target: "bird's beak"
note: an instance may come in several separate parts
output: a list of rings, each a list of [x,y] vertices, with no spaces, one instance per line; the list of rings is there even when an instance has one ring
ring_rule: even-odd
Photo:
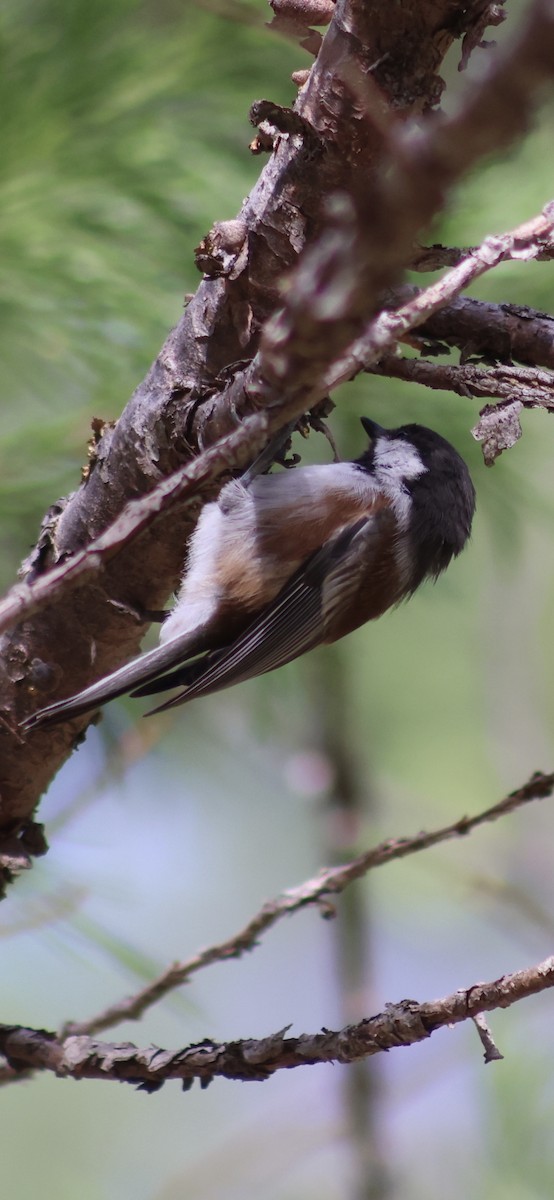
[[[361,417],[361,423],[365,431],[371,440],[375,440],[380,436],[384,435],[387,431],[383,427],[376,422],[366,417]]]

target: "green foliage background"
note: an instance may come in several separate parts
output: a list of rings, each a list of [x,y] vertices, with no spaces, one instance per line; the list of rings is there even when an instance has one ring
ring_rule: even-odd
[[[553,761],[551,424],[538,411],[524,418],[524,440],[488,472],[470,435],[476,403],[369,378],[345,389],[331,423],[345,457],[360,447],[358,416],[364,412],[388,424],[417,419],[449,435],[471,464],[480,503],[471,547],[437,587],[337,647],[158,724],[139,722],[134,706],[116,703],[57,780],[43,806],[53,850],[2,906],[3,1020],[49,1027],[89,1014],[148,979],[162,966],[238,929],[264,899],[312,874],[331,853],[326,801],[329,768],[320,728],[329,719],[346,741],[369,805],[358,836],[360,845],[430,827],[487,805]],[[213,220],[233,216],[261,168],[248,154],[248,107],[262,95],[286,104],[294,94],[289,72],[305,63],[303,53],[267,33],[263,0],[227,6],[228,18],[182,0],[5,0],[0,11],[2,125],[0,131],[0,346],[2,577],[7,587],[47,505],[77,485],[93,417],[116,418],[198,281],[191,252]],[[182,1096],[174,1084],[151,1098],[108,1084],[74,1084],[48,1079],[0,1092],[2,1177],[7,1195],[92,1199],[172,1200],[176,1196],[335,1200],[351,1195],[352,1155],[342,1103],[343,1071],[320,1068],[281,1075],[263,1086],[222,1083]],[[394,1189],[407,1200],[550,1196],[552,1178],[550,1001],[547,995],[492,1020],[506,1061],[483,1070],[476,1037],[464,1027],[377,1065],[379,1137]],[[388,869],[359,886],[374,915],[372,974],[361,1008],[368,1013],[405,995],[427,998],[545,957],[551,945],[552,818],[547,801],[471,839]],[[340,1023],[334,931],[307,912],[274,931],[247,960],[214,968],[136,1027],[122,1027],[113,1036],[176,1046],[204,1037],[262,1036],[292,1021],[294,1032]],[[461,188],[435,237],[471,245],[532,215],[552,195],[550,112],[508,159],[487,164]],[[552,267],[509,264],[483,281],[474,294],[551,309]],[[313,439],[307,453],[321,460],[329,448]]]

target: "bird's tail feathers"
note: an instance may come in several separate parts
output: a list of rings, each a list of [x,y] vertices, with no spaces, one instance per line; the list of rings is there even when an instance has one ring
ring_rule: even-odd
[[[145,684],[165,669],[173,666],[178,656],[194,658],[205,650],[207,635],[201,637],[196,630],[164,643],[124,665],[109,675],[92,684],[81,692],[56,702],[38,711],[22,722],[21,728],[26,731],[39,727],[43,728],[76,718],[130,691],[137,684]]]

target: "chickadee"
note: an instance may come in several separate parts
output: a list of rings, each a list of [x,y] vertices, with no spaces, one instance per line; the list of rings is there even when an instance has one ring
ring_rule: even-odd
[[[370,444],[354,462],[300,467],[290,471],[252,477],[252,472],[225,485],[216,501],[205,505],[191,540],[188,563],[177,599],[161,629],[160,645],[72,697],[51,704],[23,722],[27,729],[72,719],[124,693],[142,697],[178,687],[178,694],[151,711],[160,712],[280,667],[319,644],[333,642],[410,596],[427,577],[436,578],[462,550],[469,536],[475,505],[475,492],[467,467],[457,452],[442,436],[416,423],[389,430],[368,419],[361,419]]]

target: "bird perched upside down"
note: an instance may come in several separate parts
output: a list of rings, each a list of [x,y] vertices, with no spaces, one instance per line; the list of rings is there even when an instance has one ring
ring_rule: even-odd
[[[75,695],[47,706],[23,722],[26,730],[72,719],[124,693],[142,697],[178,687],[180,692],[152,711],[160,712],[277,668],[318,645],[336,640],[410,596],[427,577],[436,578],[462,550],[469,536],[475,505],[475,492],[467,467],[455,449],[441,436],[417,423],[390,430],[362,417],[370,444],[354,462],[300,467],[290,471],[252,477],[252,472],[224,486],[217,500],[204,508],[191,540],[188,562],[176,603],[161,628],[160,645]]]

